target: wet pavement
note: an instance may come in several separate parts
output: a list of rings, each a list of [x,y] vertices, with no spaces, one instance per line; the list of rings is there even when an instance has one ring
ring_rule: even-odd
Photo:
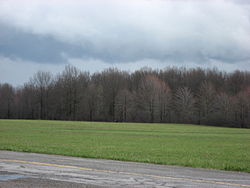
[[[97,159],[90,159],[52,155],[4,151],[0,151],[0,187],[56,187],[85,187],[89,188],[112,187],[124,187],[149,188],[153,187],[160,188],[170,187],[174,188],[189,187],[201,187],[210,188],[217,187],[221,188],[242,187],[250,187],[250,173],[234,172],[184,167],[139,163]]]

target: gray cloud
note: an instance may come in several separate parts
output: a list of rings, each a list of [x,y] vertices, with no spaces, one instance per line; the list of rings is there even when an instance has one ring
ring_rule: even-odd
[[[27,0],[22,1],[22,5],[18,6],[19,2],[11,0],[2,1],[1,20],[12,24],[21,30],[7,31],[10,39],[4,42],[10,45],[9,52],[2,46],[1,52],[10,53],[14,53],[19,56],[29,57],[33,60],[40,61],[52,61],[50,62],[62,61],[62,54],[74,57],[96,58],[109,62],[116,62],[137,61],[141,59],[146,59],[173,60],[174,62],[187,61],[193,61],[202,63],[212,59],[224,61],[228,63],[249,60],[250,56],[250,37],[249,32],[250,26],[248,9],[239,2],[229,1],[197,2],[199,1],[163,1],[157,0],[153,1],[139,0],[135,2],[130,1],[124,2],[109,0],[104,4],[100,1],[75,1],[71,2],[63,1],[59,1],[37,0],[31,3]],[[30,49],[33,54],[26,54]],[[27,50],[21,48],[24,44]]]
[[[74,44],[63,42],[48,34],[45,35],[39,34],[30,33],[19,28],[14,27],[0,22],[0,56],[9,57],[13,59],[22,59],[22,60],[38,62],[43,63],[65,63],[68,56],[75,57],[81,57],[92,56],[89,48],[81,46]]]
[[[241,68],[249,68],[250,58],[250,4],[242,0],[215,0],[211,1],[185,0],[174,1],[170,0],[128,0],[124,1],[110,0],[105,1],[97,0],[72,1],[62,0],[24,0],[20,1],[12,0],[1,0],[0,5],[0,56],[14,60],[48,64],[71,63],[71,59],[78,59],[86,69],[91,69],[88,62],[115,65],[130,66],[134,63],[151,61],[152,66],[165,65],[182,65],[187,66],[198,65],[205,67],[214,66],[217,61],[220,69]],[[148,63],[140,63],[143,65]]]
[[[65,45],[62,42],[58,41],[51,37],[43,35],[37,35],[29,33],[26,33],[18,29],[8,26],[4,24],[0,24],[0,55],[3,56],[10,57],[14,59],[19,58],[26,60],[41,62],[58,62],[62,61],[62,57],[60,55],[62,49],[65,49]]]

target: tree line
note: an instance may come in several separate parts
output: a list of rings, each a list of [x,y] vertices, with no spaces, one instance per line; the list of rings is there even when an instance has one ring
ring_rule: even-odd
[[[167,68],[163,70],[155,70],[148,68],[143,68],[137,71],[131,73],[113,68],[91,74],[88,72],[84,72],[72,66],[66,66],[64,70],[59,74],[54,76],[49,72],[38,71],[29,81],[20,87],[14,87],[7,83],[0,84],[0,118],[10,119],[35,119],[58,120],[105,121],[130,122],[150,122],[173,123],[188,123],[246,128],[250,128],[250,72],[237,71],[230,73],[225,72],[214,69],[205,69],[197,68],[193,69],[179,68]]]

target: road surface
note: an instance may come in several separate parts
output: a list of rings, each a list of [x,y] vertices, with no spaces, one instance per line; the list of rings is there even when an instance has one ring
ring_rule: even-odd
[[[154,187],[158,188],[169,187],[175,188],[198,187],[211,188],[216,187],[221,188],[246,187],[250,187],[250,173],[234,172],[183,167],[150,164],[131,162],[125,162],[109,160],[95,159],[91,159],[53,155],[4,151],[0,151],[0,187],[8,188],[13,187],[82,187],[91,188],[116,187],[120,188],[123,187],[150,188]]]

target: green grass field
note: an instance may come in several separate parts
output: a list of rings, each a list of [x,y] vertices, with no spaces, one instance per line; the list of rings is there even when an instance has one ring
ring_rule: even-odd
[[[155,124],[133,123],[118,123],[84,122],[56,121],[16,120],[0,120],[0,149],[5,150],[57,154],[82,157],[111,159],[173,165],[209,168],[250,172],[250,129],[221,128],[217,127],[202,126],[173,124]]]

